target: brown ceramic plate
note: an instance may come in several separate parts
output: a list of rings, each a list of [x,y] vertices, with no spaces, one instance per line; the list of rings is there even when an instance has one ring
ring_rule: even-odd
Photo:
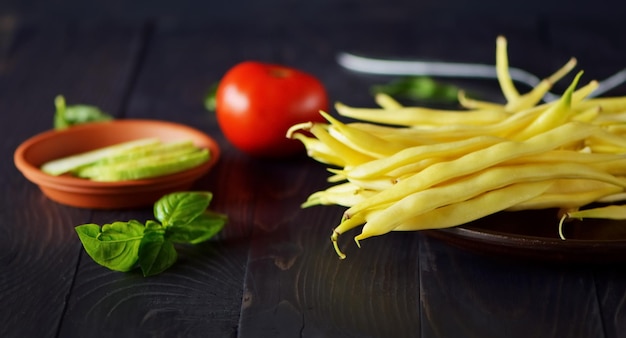
[[[427,230],[426,234],[464,248],[492,255],[499,255],[510,256],[527,259],[538,259],[543,261],[592,263],[593,262],[626,262],[626,221],[600,220],[568,221],[563,228],[565,240],[560,239],[558,232],[558,219],[556,209],[534,211],[506,212],[498,213],[459,227],[437,230]]]
[[[189,189],[193,183],[208,172],[216,163],[220,154],[220,149],[214,140],[204,133],[191,127],[171,122],[152,120],[128,119],[79,125],[60,131],[52,130],[36,135],[22,143],[14,152],[14,161],[16,166],[28,180],[38,185],[43,193],[51,199],[60,203],[77,207],[101,209],[132,208],[150,205],[167,193]],[[202,165],[182,172],[155,178],[117,182],[96,182],[67,175],[52,176],[42,172],[39,167],[47,161],[123,142],[147,137],[157,137],[165,142],[177,140],[191,140],[198,146],[209,149],[210,153],[210,160]]]

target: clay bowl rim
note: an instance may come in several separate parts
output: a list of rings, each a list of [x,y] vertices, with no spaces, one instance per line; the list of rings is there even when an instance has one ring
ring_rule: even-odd
[[[161,186],[169,186],[197,179],[208,172],[215,164],[220,156],[220,148],[214,139],[198,129],[182,124],[162,120],[140,119],[121,119],[104,122],[98,122],[75,126],[61,130],[50,130],[42,132],[31,137],[19,145],[14,154],[14,162],[19,171],[30,181],[40,186],[69,192],[86,193],[92,194],[99,192],[104,193],[109,190],[134,189],[154,190]],[[54,176],[42,172],[39,167],[44,162],[54,158],[55,156],[34,164],[29,157],[29,152],[45,143],[58,141],[62,137],[70,137],[67,135],[84,135],[89,131],[101,129],[114,129],[121,127],[149,128],[149,127],[170,129],[187,134],[197,145],[210,149],[210,160],[199,166],[179,173],[146,179],[121,181],[117,182],[98,182],[66,175]],[[154,136],[159,138],[159,133],[155,131]],[[128,141],[134,137],[127,137]]]

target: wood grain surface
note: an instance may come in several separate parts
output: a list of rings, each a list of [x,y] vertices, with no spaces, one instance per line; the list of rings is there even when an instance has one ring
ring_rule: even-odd
[[[12,0],[0,5],[0,102],[0,337],[601,337],[622,337],[626,329],[626,274],[623,264],[564,264],[489,255],[460,248],[422,233],[394,233],[365,240],[358,249],[347,232],[339,241],[348,256],[344,261],[337,258],[328,237],[344,211],[338,206],[300,208],[307,195],[328,185],[326,167],[302,155],[282,160],[253,159],[239,152],[224,139],[213,115],[205,110],[202,102],[209,88],[235,63],[251,59],[291,65],[317,75],[327,88],[331,100],[357,106],[375,106],[368,88],[390,78],[356,74],[339,68],[334,57],[342,50],[376,56],[494,63],[496,35],[504,34],[509,40],[511,64],[544,77],[575,55],[587,79],[605,77],[626,66],[625,25],[615,26],[618,15],[607,9],[571,8],[561,15],[564,4],[541,7],[538,0],[518,8],[518,14],[496,15],[495,2],[483,2],[474,8],[445,2],[322,1],[317,5],[274,0],[274,5],[242,2],[203,4],[157,2],[152,5],[112,1],[92,7],[69,0],[56,6],[42,2],[34,7]],[[78,224],[154,218],[150,208],[121,211],[98,211],[68,207],[50,201],[15,169],[12,158],[15,148],[28,137],[52,128],[53,99],[62,93],[70,103],[94,104],[118,118],[148,118],[179,122],[201,129],[217,140],[223,152],[217,167],[193,187],[215,193],[211,208],[230,216],[228,225],[216,238],[197,246],[179,246],[179,262],[161,275],[145,278],[137,271],[126,273],[112,272],[94,263],[84,251],[73,229]],[[490,98],[500,98],[496,82],[446,79]],[[625,85],[610,94],[626,95]],[[459,5],[454,11],[445,9],[445,5]]]

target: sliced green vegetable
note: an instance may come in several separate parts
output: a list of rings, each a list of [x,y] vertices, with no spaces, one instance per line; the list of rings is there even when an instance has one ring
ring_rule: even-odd
[[[158,142],[156,143],[151,143],[144,146],[140,146],[120,153],[116,155],[110,156],[93,163],[89,166],[112,164],[135,160],[138,160],[145,157],[181,151],[185,150],[189,151],[199,149],[189,140],[184,140],[182,141],[176,141],[165,143]]]
[[[143,179],[167,175],[183,171],[197,166],[205,162],[209,159],[209,151],[206,149],[192,149],[191,151],[187,150],[149,156],[134,160],[111,164],[99,165],[87,167],[78,171],[77,176],[90,179],[95,181],[108,182]]]
[[[210,150],[198,147],[191,141],[187,140],[162,143],[156,138],[147,138],[134,141],[127,142],[79,154],[48,162],[41,167],[42,171],[52,175],[60,175],[69,172],[78,177],[105,182],[151,178],[180,172],[198,166],[210,159]]]
[[[146,138],[142,139],[126,142],[98,149],[75,155],[70,156],[55,160],[49,161],[41,166],[41,170],[44,172],[55,176],[67,173],[81,167],[103,159],[107,157],[116,156],[120,154],[133,149],[151,144],[158,144],[159,140],[156,138]]]

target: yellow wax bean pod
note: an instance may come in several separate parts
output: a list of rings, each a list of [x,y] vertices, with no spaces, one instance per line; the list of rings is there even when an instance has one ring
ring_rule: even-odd
[[[570,211],[564,213],[560,221],[559,226],[559,234],[561,239],[565,239],[562,229],[565,220],[570,219],[577,219],[581,220],[587,218],[609,219],[620,220],[626,220],[626,205],[608,205],[610,206],[599,207],[590,209]]]
[[[403,105],[389,95],[384,93],[377,93],[375,96],[375,102],[384,109],[389,110],[398,109],[403,108]]]
[[[388,176],[396,178],[396,183],[400,180],[404,179],[413,175],[436,163],[449,161],[455,158],[453,157],[432,157],[415,162],[396,168],[392,170],[387,173]]]
[[[617,192],[619,193],[615,193],[607,195],[597,199],[597,200],[593,202],[603,203],[612,203],[624,201],[626,200],[626,192]]]
[[[303,209],[309,207],[316,205],[331,205],[350,206],[370,196],[373,192],[349,182],[347,182],[342,184],[336,185],[327,189],[313,193],[308,198],[302,205]]]
[[[602,109],[602,113],[605,114],[626,113],[626,96],[621,96],[619,97],[604,97],[594,98],[583,101],[579,103],[579,108],[583,109],[589,106],[600,106]]]
[[[352,178],[362,178],[375,177],[389,172],[402,166],[408,165],[428,158],[445,156],[450,157],[458,156],[504,141],[501,138],[489,136],[479,136],[473,138],[465,139],[458,141],[446,142],[429,145],[424,145],[407,148],[399,151],[391,156],[367,162],[353,167],[346,175]]]
[[[592,80],[587,84],[576,90],[572,95],[572,105],[575,105],[577,108],[582,109],[588,108],[581,104],[586,100],[587,100],[589,95],[599,86],[598,80]]]
[[[528,126],[523,130],[515,135],[514,138],[519,140],[523,140],[562,124],[570,120],[573,115],[573,111],[571,108],[572,95],[582,73],[580,71],[572,83],[567,89],[561,98],[552,105],[541,114]]]
[[[489,168],[464,178],[455,181],[450,184],[439,185],[431,188],[408,194],[391,205],[381,212],[372,217],[367,217],[361,234],[357,239],[362,239],[373,236],[381,235],[393,230],[396,226],[412,216],[427,212],[440,207],[472,198],[485,192],[503,187],[512,184],[526,182],[551,180],[563,178],[577,178],[592,179],[609,183],[622,187],[626,187],[626,180],[617,178],[612,175],[594,169],[587,165],[568,163],[551,163],[549,164],[531,164],[511,166],[498,166]]]
[[[597,130],[597,127],[579,123],[571,122],[535,136],[523,142],[511,141],[504,141],[496,144],[470,153],[452,161],[437,163],[410,177],[399,182],[391,188],[380,192],[371,198],[348,209],[344,214],[348,217],[365,209],[381,204],[389,203],[400,199],[412,193],[449,180],[479,171],[492,166],[518,157],[536,154],[555,149],[561,146],[587,137]]]
[[[598,163],[626,159],[626,154],[604,153],[598,153],[576,150],[562,150],[558,149],[556,150],[552,150],[542,153],[519,157],[505,162],[503,163],[508,165],[515,164],[549,162],[574,163]]]
[[[516,100],[520,96],[519,93],[514,85],[509,72],[509,64],[507,46],[507,39],[503,36],[498,36],[496,40],[496,69],[497,79],[503,94],[508,103]]]
[[[343,123],[324,112],[320,112],[330,123],[329,132],[331,136],[340,141],[349,147],[362,153],[375,158],[378,158],[390,155],[405,148],[405,144],[394,142],[390,142],[382,139],[372,134],[353,128]]]
[[[397,183],[397,178],[388,176],[379,176],[379,177],[368,179],[358,179],[348,178],[348,181],[353,183],[361,188],[370,190],[379,191],[387,189]]]
[[[345,160],[338,155],[333,149],[317,139],[318,138],[309,137],[299,132],[302,131],[308,131],[313,126],[313,122],[304,122],[291,126],[286,133],[286,137],[292,139],[302,142],[305,147],[308,156],[321,163],[344,167],[346,164]]]
[[[545,95],[550,89],[551,89],[552,85],[549,81],[544,79],[528,93],[508,102],[505,107],[505,111],[512,113],[520,111],[534,107]]]
[[[485,101],[474,99],[469,98],[464,90],[458,90],[458,100],[461,107],[468,109],[485,109],[497,111],[505,111],[505,105],[497,103]]]
[[[596,106],[594,107],[588,108],[579,112],[576,112],[572,118],[573,121],[577,121],[591,123],[600,124],[602,123],[597,123],[597,120],[601,113],[601,108],[600,106]]]
[[[615,135],[619,135],[625,137],[626,137],[626,124],[619,123],[617,124],[613,124],[606,126],[605,125],[605,130],[610,133]]]
[[[626,96],[619,97],[607,97],[591,98],[578,103],[577,107],[580,109],[586,109],[595,106],[600,106],[603,114],[607,114],[622,113],[626,112]]]
[[[329,129],[329,134],[338,141],[356,151],[364,154],[374,159],[383,158],[392,154],[406,147],[407,146],[397,141],[391,141],[380,138],[374,135],[363,135],[364,137],[357,136],[355,133],[346,132],[345,130],[340,130],[332,126]]]
[[[604,153],[611,154],[622,153],[626,153],[626,148],[619,146],[604,143],[600,142],[595,142],[587,141],[586,145],[594,152],[597,153]]]
[[[609,173],[613,175],[626,175],[626,158],[618,159],[616,160],[610,161],[594,162],[589,164],[598,170],[601,170],[605,172]],[[626,155],[619,155],[622,156],[626,156]]]
[[[328,178],[328,182],[337,182],[348,181],[348,176],[345,174],[350,171],[350,167],[344,167],[343,169],[337,168],[327,168],[327,172],[328,171],[333,174],[333,175]],[[386,179],[388,178],[384,178],[378,177],[379,178],[373,178],[372,180],[382,179]],[[392,179],[394,177],[389,177],[388,179]]]
[[[400,126],[418,126],[422,125],[431,126],[435,126],[455,124],[466,125],[485,125],[497,122],[509,116],[509,114],[501,110],[484,109],[478,110],[449,110],[435,109],[423,107],[403,107],[395,109],[365,108],[354,108],[341,103],[336,103],[335,107],[338,113],[342,116],[369,122]]]
[[[347,180],[347,177],[340,172],[335,168],[327,168],[327,170],[334,174],[327,178],[327,181],[333,183],[339,182]]]
[[[515,112],[531,108],[540,102],[547,92],[552,88],[553,84],[560,80],[566,75],[575,67],[577,62],[575,58],[571,58],[567,63],[549,77],[543,80],[529,92],[519,97],[513,101],[508,102],[505,109],[509,112]]]
[[[335,193],[355,192],[362,189],[361,187],[351,182],[345,181],[345,182],[334,185],[322,191],[325,191]]]
[[[309,200],[302,205],[303,209],[304,208],[316,205],[330,205],[349,206],[354,204],[368,197],[368,191],[362,191],[352,194],[347,193],[337,194],[331,194],[327,192],[321,193],[316,201]]]
[[[353,148],[347,146],[332,136],[328,131],[327,126],[319,124],[313,124],[309,130],[315,137],[329,148],[334,150],[335,154],[343,159],[345,164],[342,166],[356,165],[368,162],[374,159],[373,157],[358,151]]]
[[[411,217],[397,226],[393,231],[412,231],[419,230],[448,228],[468,223],[501,211],[539,195],[551,185],[551,181],[541,181],[537,182],[518,183],[495,190],[490,191],[471,199],[439,208],[426,213]]]
[[[578,89],[571,92],[571,97],[568,98],[562,97],[558,100],[552,102],[546,103],[530,108],[516,112],[512,112],[515,117],[519,118],[523,117],[527,120],[533,118],[538,118],[546,114],[549,109],[552,109],[548,115],[553,116],[559,116],[558,111],[555,111],[555,105],[564,100],[569,100],[569,106],[572,110],[571,115],[567,116],[571,118],[590,107],[579,107],[580,102],[584,100],[598,85],[597,81],[591,81],[590,83]],[[575,83],[570,84],[570,88],[574,89]],[[509,136],[514,135],[512,132],[507,134],[501,134]],[[540,122],[534,124],[541,126]],[[564,96],[568,94],[566,90]],[[563,118],[564,121],[570,119]]]
[[[313,152],[314,154],[324,153],[329,154],[323,158],[335,158],[331,161],[323,161],[323,163],[330,164],[334,164],[343,167],[351,165],[358,164],[372,160],[373,158],[357,151],[340,142],[331,136],[327,130],[328,126],[325,124],[306,122],[291,127],[287,133],[287,137],[297,139],[303,142],[309,153]],[[315,142],[310,138],[298,133],[298,131],[307,131],[315,136],[318,142]]]
[[[309,137],[299,133],[295,133],[291,135],[291,139],[296,139],[303,143],[307,152],[307,155],[312,158],[321,163],[342,167],[343,167],[347,164],[343,158],[336,154],[336,152],[325,144],[315,138]]]
[[[616,148],[615,152],[623,153],[626,148],[626,136],[619,135],[611,132],[604,128],[598,128],[598,130],[586,140],[586,144],[593,150],[595,145],[612,146]]]
[[[553,183],[549,189],[539,196],[518,204],[508,209],[510,211],[555,208],[578,208],[608,196],[614,195],[624,190],[623,188],[612,184],[596,180],[582,179],[557,179],[552,181]]]
[[[603,125],[622,124],[626,123],[626,112],[612,113],[604,113],[602,105],[594,106],[586,109],[596,109],[599,113],[595,117],[592,122],[599,125]]]
[[[411,146],[457,141],[469,138],[483,136],[509,137],[524,128],[536,118],[542,111],[543,106],[523,113],[512,114],[507,118],[494,124],[486,125],[453,125],[441,126],[434,128],[397,128],[367,123],[350,123],[351,127],[370,133],[380,138],[390,142],[397,142]]]
[[[305,202],[301,204],[301,208],[307,208],[312,206],[321,205],[326,205],[325,200],[325,191],[319,191],[309,195],[309,196]],[[342,204],[337,204],[340,205]]]
[[[420,161],[408,164],[392,170],[382,176],[361,179],[357,178],[350,178],[349,175],[350,169],[337,170],[335,176],[333,176],[333,182],[336,182],[345,180],[349,180],[356,183],[361,184],[365,187],[373,188],[377,187],[380,191],[383,186],[388,188],[399,181],[411,176],[416,173],[436,163],[452,160],[449,158],[429,158]]]
[[[552,185],[546,192],[546,194],[575,194],[593,191],[610,191],[610,195],[623,190],[623,188],[612,183],[591,179],[554,179]]]
[[[338,239],[340,235],[352,229],[357,227],[365,222],[365,218],[359,217],[355,217],[348,219],[343,217],[340,224],[333,230],[330,238],[334,248],[338,256],[343,259],[347,256],[339,249]],[[382,212],[382,208],[381,210],[374,210],[368,211],[373,214],[378,212]]]
[[[597,201],[602,198],[610,195],[615,188],[612,189],[607,188],[599,190],[587,191],[576,193],[547,193],[520,203],[506,210],[509,211],[533,210],[555,208],[578,208]]]
[[[287,131],[286,134],[286,138],[292,139],[295,134],[300,131],[306,131],[310,129],[310,128],[313,124],[313,122],[303,122],[291,126]]]
[[[412,146],[437,143],[438,141],[426,133],[422,133],[420,129],[404,127],[402,128],[387,126],[364,122],[352,122],[347,124],[352,128],[371,134],[386,141],[406,143],[408,146]]]
[[[546,79],[551,83],[552,84],[553,84],[559,81],[563,78],[568,74],[576,67],[577,63],[577,59],[573,57],[572,56],[564,65]]]
[[[565,213],[568,218],[582,219],[587,218],[613,219],[620,220],[626,219],[626,205],[611,205],[609,206],[599,207],[590,209],[580,210]]]

